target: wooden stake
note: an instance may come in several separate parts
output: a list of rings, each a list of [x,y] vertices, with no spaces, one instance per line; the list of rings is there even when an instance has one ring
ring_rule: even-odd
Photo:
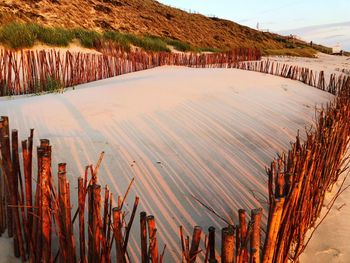
[[[147,215],[146,212],[141,212],[140,215],[140,225],[141,251],[141,261],[142,263],[146,263],[148,262],[147,251],[147,224],[146,219]]]
[[[150,215],[146,218],[148,226],[149,244],[149,253],[150,261],[153,263],[158,263],[158,243],[156,233],[156,226],[155,219],[153,215]]]
[[[235,231],[233,227],[231,226],[227,227],[222,229],[222,243],[221,258],[221,262],[224,263],[233,263],[235,258],[235,237],[234,235]]]

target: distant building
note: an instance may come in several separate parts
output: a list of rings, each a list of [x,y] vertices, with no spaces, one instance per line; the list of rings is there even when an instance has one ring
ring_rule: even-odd
[[[332,47],[332,54],[342,54],[342,49],[340,44],[338,44]]]

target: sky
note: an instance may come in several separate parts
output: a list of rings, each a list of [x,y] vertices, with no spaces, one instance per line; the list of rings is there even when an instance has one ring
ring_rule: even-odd
[[[179,8],[188,9],[210,16],[214,15],[221,18],[225,18],[256,29],[258,22],[260,29],[286,33],[291,32],[298,34],[298,28],[309,28],[308,34],[314,26],[318,31],[320,26],[324,25],[327,26],[340,24],[346,22],[350,22],[350,0],[246,0],[242,1],[234,0],[158,0],[159,2]],[[337,35],[342,35],[341,39],[345,38],[350,39],[350,28],[348,28]],[[329,44],[329,37],[326,32],[325,35],[319,36],[317,40],[328,39]],[[339,38],[335,38],[333,42],[340,42]],[[301,37],[305,31],[302,30]]]

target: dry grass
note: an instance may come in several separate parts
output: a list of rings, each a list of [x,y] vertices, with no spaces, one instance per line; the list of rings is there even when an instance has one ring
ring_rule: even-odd
[[[83,28],[100,32],[109,31],[116,31],[135,34],[142,37],[146,35],[158,36],[164,39],[170,38],[186,43],[195,48],[202,48],[226,50],[237,47],[255,47],[265,50],[277,50],[294,49],[291,53],[300,54],[298,49],[293,48],[293,44],[299,46],[300,43],[292,44],[288,38],[269,33],[263,33],[227,20],[211,18],[198,14],[190,14],[181,10],[169,7],[152,0],[73,0],[61,0],[57,1],[43,0],[39,1],[11,0],[1,0],[0,5],[0,24],[15,20],[23,22],[32,22],[47,26],[58,26],[66,28]]]

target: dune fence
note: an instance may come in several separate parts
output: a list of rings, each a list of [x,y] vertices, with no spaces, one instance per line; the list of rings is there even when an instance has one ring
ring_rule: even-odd
[[[103,54],[93,53],[83,53],[79,52],[75,53],[67,51],[63,52],[52,50],[30,51],[32,50],[16,52],[7,50],[0,50],[0,96],[6,96],[27,94],[31,94],[56,91],[68,87],[72,87],[76,85],[112,77],[124,74],[166,65],[197,67],[205,68],[208,67],[225,67],[230,66],[238,62],[249,60],[259,60],[261,57],[260,51],[256,49],[244,49],[242,48],[223,53],[179,53],[157,52],[126,52],[117,49],[105,50]]]
[[[334,95],[339,95],[343,92],[348,91],[349,84],[350,80],[350,76],[344,75],[345,74],[338,75],[334,73],[330,74],[328,80],[324,71],[317,72],[307,68],[285,64],[278,63],[272,62],[268,60],[262,61],[254,61],[238,63],[232,64],[232,67],[239,69],[258,72],[277,76],[294,80],[299,81],[305,84],[316,88],[325,91]]]
[[[296,262],[305,248],[305,237],[308,230],[314,226],[320,214],[326,193],[338,179],[341,173],[347,170],[346,157],[350,134],[350,78],[332,75],[327,82],[323,73],[317,73],[304,68],[275,64],[268,62],[249,62],[232,65],[232,67],[272,74],[300,81],[336,95],[335,100],[322,108],[318,114],[314,127],[306,132],[306,139],[303,143],[298,134],[287,153],[278,156],[267,169],[268,185],[268,220],[266,229],[261,228],[261,218],[264,211],[260,208],[252,210],[249,214],[244,210],[238,210],[239,220],[233,225],[223,218],[226,223],[221,230],[221,248],[218,253],[215,237],[215,228],[203,229],[199,226],[194,226],[191,238],[179,226],[179,256],[182,262],[197,262],[204,257],[204,262],[240,263],[245,262]],[[59,164],[55,170],[50,162],[53,154],[49,140],[42,139],[36,150],[37,162],[33,164],[33,142],[34,130],[30,130],[28,139],[18,143],[18,130],[10,129],[9,119],[3,115],[0,120],[1,171],[0,182],[0,231],[3,235],[7,229],[8,237],[13,237],[14,253],[24,261],[37,262],[130,262],[128,251],[130,235],[130,231],[136,218],[138,205],[142,201],[136,196],[131,213],[125,213],[123,205],[132,183],[123,195],[119,193],[114,197],[108,187],[99,185],[98,172],[103,157],[103,153],[96,165],[87,166],[85,175],[77,180],[78,191],[73,191],[67,180],[66,164]],[[143,211],[139,214],[140,229],[139,244],[140,262],[166,262],[166,247],[158,247],[157,235],[156,215],[149,215]],[[71,203],[71,194],[78,195],[78,204]],[[79,235],[74,237],[74,226],[79,228]],[[116,257],[110,257],[113,250]]]

